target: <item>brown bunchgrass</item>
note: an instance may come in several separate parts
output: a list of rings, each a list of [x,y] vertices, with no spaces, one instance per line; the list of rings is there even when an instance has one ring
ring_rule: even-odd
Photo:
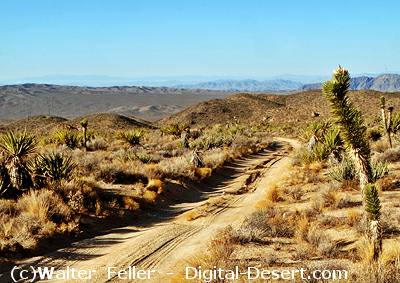
[[[196,168],[195,171],[195,175],[199,180],[203,180],[211,176],[212,172],[212,169],[210,168],[205,167],[201,168]]]

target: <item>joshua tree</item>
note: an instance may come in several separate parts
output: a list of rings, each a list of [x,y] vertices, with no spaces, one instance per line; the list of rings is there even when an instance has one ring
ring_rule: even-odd
[[[84,119],[80,121],[80,124],[82,128],[83,134],[83,145],[86,150],[87,148],[87,131],[88,123],[87,119]]]
[[[386,97],[382,96],[380,98],[381,107],[381,111],[383,128],[387,137],[387,138],[390,148],[392,147],[391,133],[392,125],[392,117],[393,107],[388,107],[388,114],[386,119],[386,103],[385,98]]]
[[[1,163],[0,166],[0,197],[5,195],[9,190],[11,186],[11,182],[10,177],[8,173],[8,171],[4,163]]]
[[[6,159],[5,158],[10,179],[11,186],[16,189],[22,191],[29,189],[33,184],[31,175],[26,162],[27,157],[35,151],[36,147],[36,142],[33,136],[28,135],[26,132],[20,134],[12,132],[8,132],[0,138],[0,147],[3,151],[5,153]]]
[[[340,66],[335,72],[331,80],[323,84],[323,93],[329,102],[334,121],[340,131],[340,136],[346,149],[354,162],[359,179],[360,186],[363,197],[365,210],[367,213],[369,225],[368,228],[370,238],[374,248],[374,259],[377,259],[381,251],[382,245],[382,236],[380,224],[380,206],[378,194],[376,188],[373,183],[372,176],[372,172],[370,158],[370,149],[367,137],[367,129],[365,125],[360,111],[355,108],[348,98],[347,94],[350,82],[349,72]]]
[[[189,140],[188,140],[190,133],[190,129],[191,128],[187,127],[182,131],[181,136],[181,143],[183,148],[189,148]]]

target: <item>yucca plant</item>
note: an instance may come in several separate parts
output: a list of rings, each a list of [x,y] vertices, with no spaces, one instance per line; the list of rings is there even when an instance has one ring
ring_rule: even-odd
[[[72,157],[60,153],[56,153],[52,153],[42,154],[38,156],[37,165],[45,178],[48,179],[51,184],[58,183],[64,180],[68,181],[71,177],[72,172],[75,167],[75,165],[72,160]]]
[[[388,166],[387,162],[371,161],[371,178],[373,182],[374,182],[383,177],[388,173]]]
[[[356,172],[352,160],[345,156],[346,157],[343,157],[340,163],[335,166],[330,168],[328,172],[328,176],[332,179],[338,182],[349,181],[354,179],[356,175]]]
[[[53,139],[52,137],[53,142],[59,145],[65,145],[72,149],[74,149],[80,146],[81,140],[77,133],[67,130],[60,130],[54,134]]]
[[[398,113],[392,117],[391,126],[391,133],[396,134],[400,131],[400,113]]]
[[[130,145],[133,146],[140,144],[140,142],[144,134],[144,132],[140,129],[136,129],[128,131],[123,131],[117,132],[116,137],[119,139],[124,141]]]
[[[367,206],[368,200],[367,200],[369,192],[374,189],[372,172],[370,157],[371,152],[367,136],[367,129],[364,123],[361,113],[350,101],[347,94],[350,84],[350,77],[348,71],[340,66],[335,72],[331,80],[323,83],[323,94],[327,99],[330,105],[334,122],[338,127],[340,132],[340,136],[349,155],[352,159],[355,165],[364,202],[364,207],[369,219],[369,232],[374,249],[374,258],[376,259],[380,253],[382,242],[382,236],[379,229],[380,225],[379,215],[373,215],[371,211]],[[378,198],[377,194],[373,197]]]
[[[35,152],[37,143],[33,136],[29,135],[25,132],[21,133],[17,133],[10,131],[3,135],[0,139],[0,147],[5,154],[7,167],[12,187],[20,191],[24,191],[30,188],[33,184],[31,174],[29,169],[27,165],[27,160],[29,156]]]
[[[340,134],[338,129],[333,127],[331,127],[325,134],[323,137],[323,143],[330,155],[332,153],[337,160],[340,160],[341,158],[340,154],[342,150],[343,143],[340,137]]]

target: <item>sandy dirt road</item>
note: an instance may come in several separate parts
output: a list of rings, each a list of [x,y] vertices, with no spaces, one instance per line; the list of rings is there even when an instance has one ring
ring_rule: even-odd
[[[74,280],[70,276],[69,280],[51,280],[51,282],[160,282],[160,277],[166,278],[174,272],[178,263],[206,249],[208,240],[220,229],[233,224],[238,223],[255,210],[255,204],[263,197],[270,186],[280,179],[282,175],[290,165],[288,154],[294,145],[292,141],[278,140],[279,147],[273,150],[266,150],[258,154],[237,161],[231,164],[229,169],[235,174],[226,177],[222,172],[210,189],[206,191],[202,201],[178,204],[170,208],[181,212],[174,218],[154,224],[148,227],[140,227],[130,226],[112,230],[104,235],[86,239],[75,243],[70,246],[42,256],[33,258],[20,263],[19,267],[54,267],[59,278],[63,278],[66,273],[70,275],[78,270],[87,275],[88,280]],[[136,270],[143,269],[143,278],[150,274],[150,280],[133,280],[133,265]],[[128,272],[131,277],[123,274],[124,281],[116,272],[121,270]],[[188,217],[195,214],[197,217]],[[19,282],[28,282],[23,280]]]

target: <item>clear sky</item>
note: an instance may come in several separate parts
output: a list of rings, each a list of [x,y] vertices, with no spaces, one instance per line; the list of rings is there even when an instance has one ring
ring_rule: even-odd
[[[371,73],[394,72],[400,70],[400,1],[344,0],[333,1],[259,0],[180,0],[15,0],[0,0],[0,80],[51,75],[103,75],[129,77],[199,75],[262,77],[284,74],[327,75],[339,64],[348,67],[352,73]]]

